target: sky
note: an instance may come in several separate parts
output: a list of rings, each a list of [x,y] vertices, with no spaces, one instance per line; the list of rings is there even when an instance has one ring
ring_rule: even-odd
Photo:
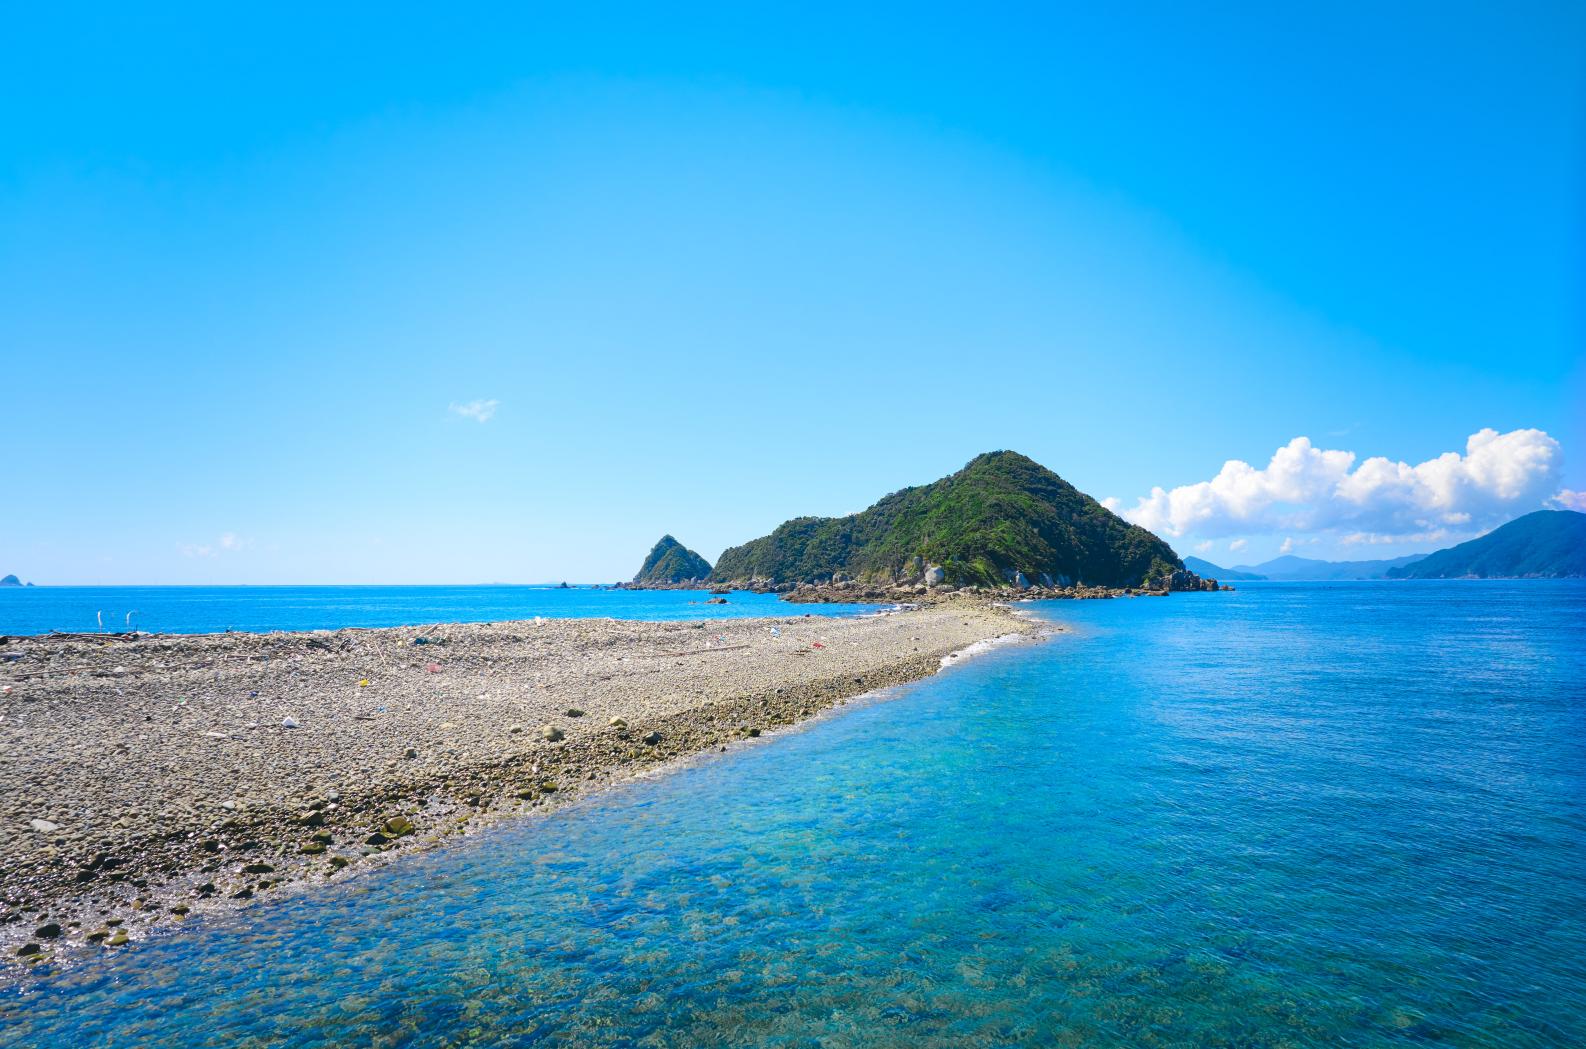
[[[612,7],[305,7],[18,8],[0,39],[0,441],[0,569],[41,583],[459,583],[625,579],[666,531],[710,558],[797,515],[853,513],[890,490],[943,477],[983,450],[1017,449],[1189,553],[1230,565],[1290,552],[1325,558],[1383,557],[1440,547],[1541,507],[1586,505],[1586,5],[1518,4],[1177,5]]]

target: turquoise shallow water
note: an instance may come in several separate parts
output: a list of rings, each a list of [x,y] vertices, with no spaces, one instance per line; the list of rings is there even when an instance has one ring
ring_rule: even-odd
[[[869,605],[792,605],[773,595],[736,591],[724,605],[706,605],[707,594],[696,591],[618,591],[587,587],[499,586],[46,587],[0,588],[0,634],[33,635],[50,631],[141,630],[164,633],[204,633],[231,630],[257,632],[421,625],[440,622],[488,622],[532,618],[607,617],[642,620],[667,620],[811,614],[843,615],[872,609]]]
[[[1006,649],[798,732],[576,805],[550,819],[503,828],[349,883],[129,949],[0,995],[0,1046],[534,1045],[1031,1046],[1582,1046],[1586,1036],[1586,587],[1577,583],[1248,585],[1236,593],[1035,606],[1074,630],[1040,646]]]

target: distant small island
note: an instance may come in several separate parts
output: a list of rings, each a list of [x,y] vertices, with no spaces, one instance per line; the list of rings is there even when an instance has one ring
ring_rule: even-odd
[[[631,582],[641,585],[678,584],[693,582],[702,582],[710,575],[712,566],[700,555],[684,546],[668,533],[662,537],[651,550]]]
[[[14,574],[9,574],[0,578],[0,587],[15,587],[34,586],[31,582],[25,584]]]

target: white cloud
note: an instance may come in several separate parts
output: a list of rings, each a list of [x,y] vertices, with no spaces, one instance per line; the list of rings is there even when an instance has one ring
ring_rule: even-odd
[[[1232,540],[1228,545],[1230,552],[1239,552],[1246,548],[1248,541],[1243,538]]]
[[[1194,549],[1199,553],[1203,554],[1209,552],[1212,548],[1214,544],[1212,540],[1206,540],[1195,544]]]
[[[1570,490],[1566,488],[1561,490],[1549,501],[1551,505],[1557,508],[1586,512],[1586,492]]]
[[[477,399],[466,403],[452,402],[449,407],[449,411],[462,417],[473,419],[482,424],[488,422],[495,414],[499,406],[500,402],[494,399]]]
[[[1280,546],[1279,551],[1280,554],[1291,554],[1295,548],[1295,543],[1292,537],[1286,537]]]
[[[1130,521],[1169,537],[1192,535],[1212,537],[1285,532],[1346,534],[1355,542],[1397,542],[1444,532],[1466,534],[1482,531],[1541,506],[1557,490],[1562,453],[1559,443],[1543,431],[1528,428],[1503,434],[1485,428],[1469,437],[1464,455],[1450,451],[1416,466],[1375,456],[1358,463],[1354,451],[1317,449],[1307,437],[1297,437],[1276,451],[1267,466],[1259,469],[1239,460],[1228,460],[1213,479],[1166,490],[1159,487],[1120,514]]]
[[[254,542],[233,532],[226,532],[213,542],[179,544],[178,548],[183,556],[191,558],[212,558],[228,552],[236,552],[252,546]]]

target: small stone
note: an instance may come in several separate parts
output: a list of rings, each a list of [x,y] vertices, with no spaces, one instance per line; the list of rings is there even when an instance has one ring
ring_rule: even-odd
[[[242,869],[243,873],[252,874],[259,874],[272,873],[275,869],[271,864],[259,862],[245,865]]]
[[[418,756],[418,752],[413,748],[408,748],[403,755],[405,759],[416,759]]]
[[[179,904],[169,908],[169,912],[177,917],[181,917],[190,913],[191,908],[184,904]]]
[[[654,746],[659,744],[662,740],[662,735],[657,731],[651,731],[642,737],[642,741],[648,745]]]
[[[245,887],[237,892],[232,894],[231,898],[235,899],[244,900],[253,898],[254,894],[252,887]]]
[[[334,837],[330,831],[320,831],[313,834],[311,840],[323,844],[328,845],[334,843]]]
[[[574,707],[566,710],[566,716],[570,718],[577,718],[582,717],[586,714],[582,709]]]
[[[628,727],[626,720],[620,717],[612,717],[608,723],[610,727],[621,730]]]
[[[366,838],[364,844],[372,846],[384,846],[391,840],[377,830]]]
[[[42,939],[52,939],[60,937],[62,934],[61,926],[57,923],[51,922],[39,927],[34,931],[34,935]]]
[[[339,870],[349,865],[350,860],[343,856],[331,856],[328,861],[330,866],[333,870]]]
[[[124,929],[117,929],[106,941],[106,946],[113,947],[125,946],[129,941],[129,937],[127,933]]]
[[[548,724],[543,726],[540,732],[542,738],[548,742],[557,742],[563,740],[565,736],[564,732],[559,728],[553,725]]]
[[[49,820],[40,818],[35,818],[29,821],[31,829],[37,832],[45,834],[51,834],[57,832],[60,828],[59,824]]]
[[[27,957],[37,955],[42,953],[42,948],[39,944],[30,942],[24,944],[17,949],[16,954],[20,957]]]
[[[304,842],[300,847],[300,851],[304,854],[313,855],[324,853],[327,848],[325,844],[317,841]]]
[[[90,942],[99,942],[109,938],[111,934],[109,928],[103,928],[87,934],[86,939]]]
[[[559,789],[557,784],[552,781],[545,781],[540,788],[544,793],[555,793]]]

